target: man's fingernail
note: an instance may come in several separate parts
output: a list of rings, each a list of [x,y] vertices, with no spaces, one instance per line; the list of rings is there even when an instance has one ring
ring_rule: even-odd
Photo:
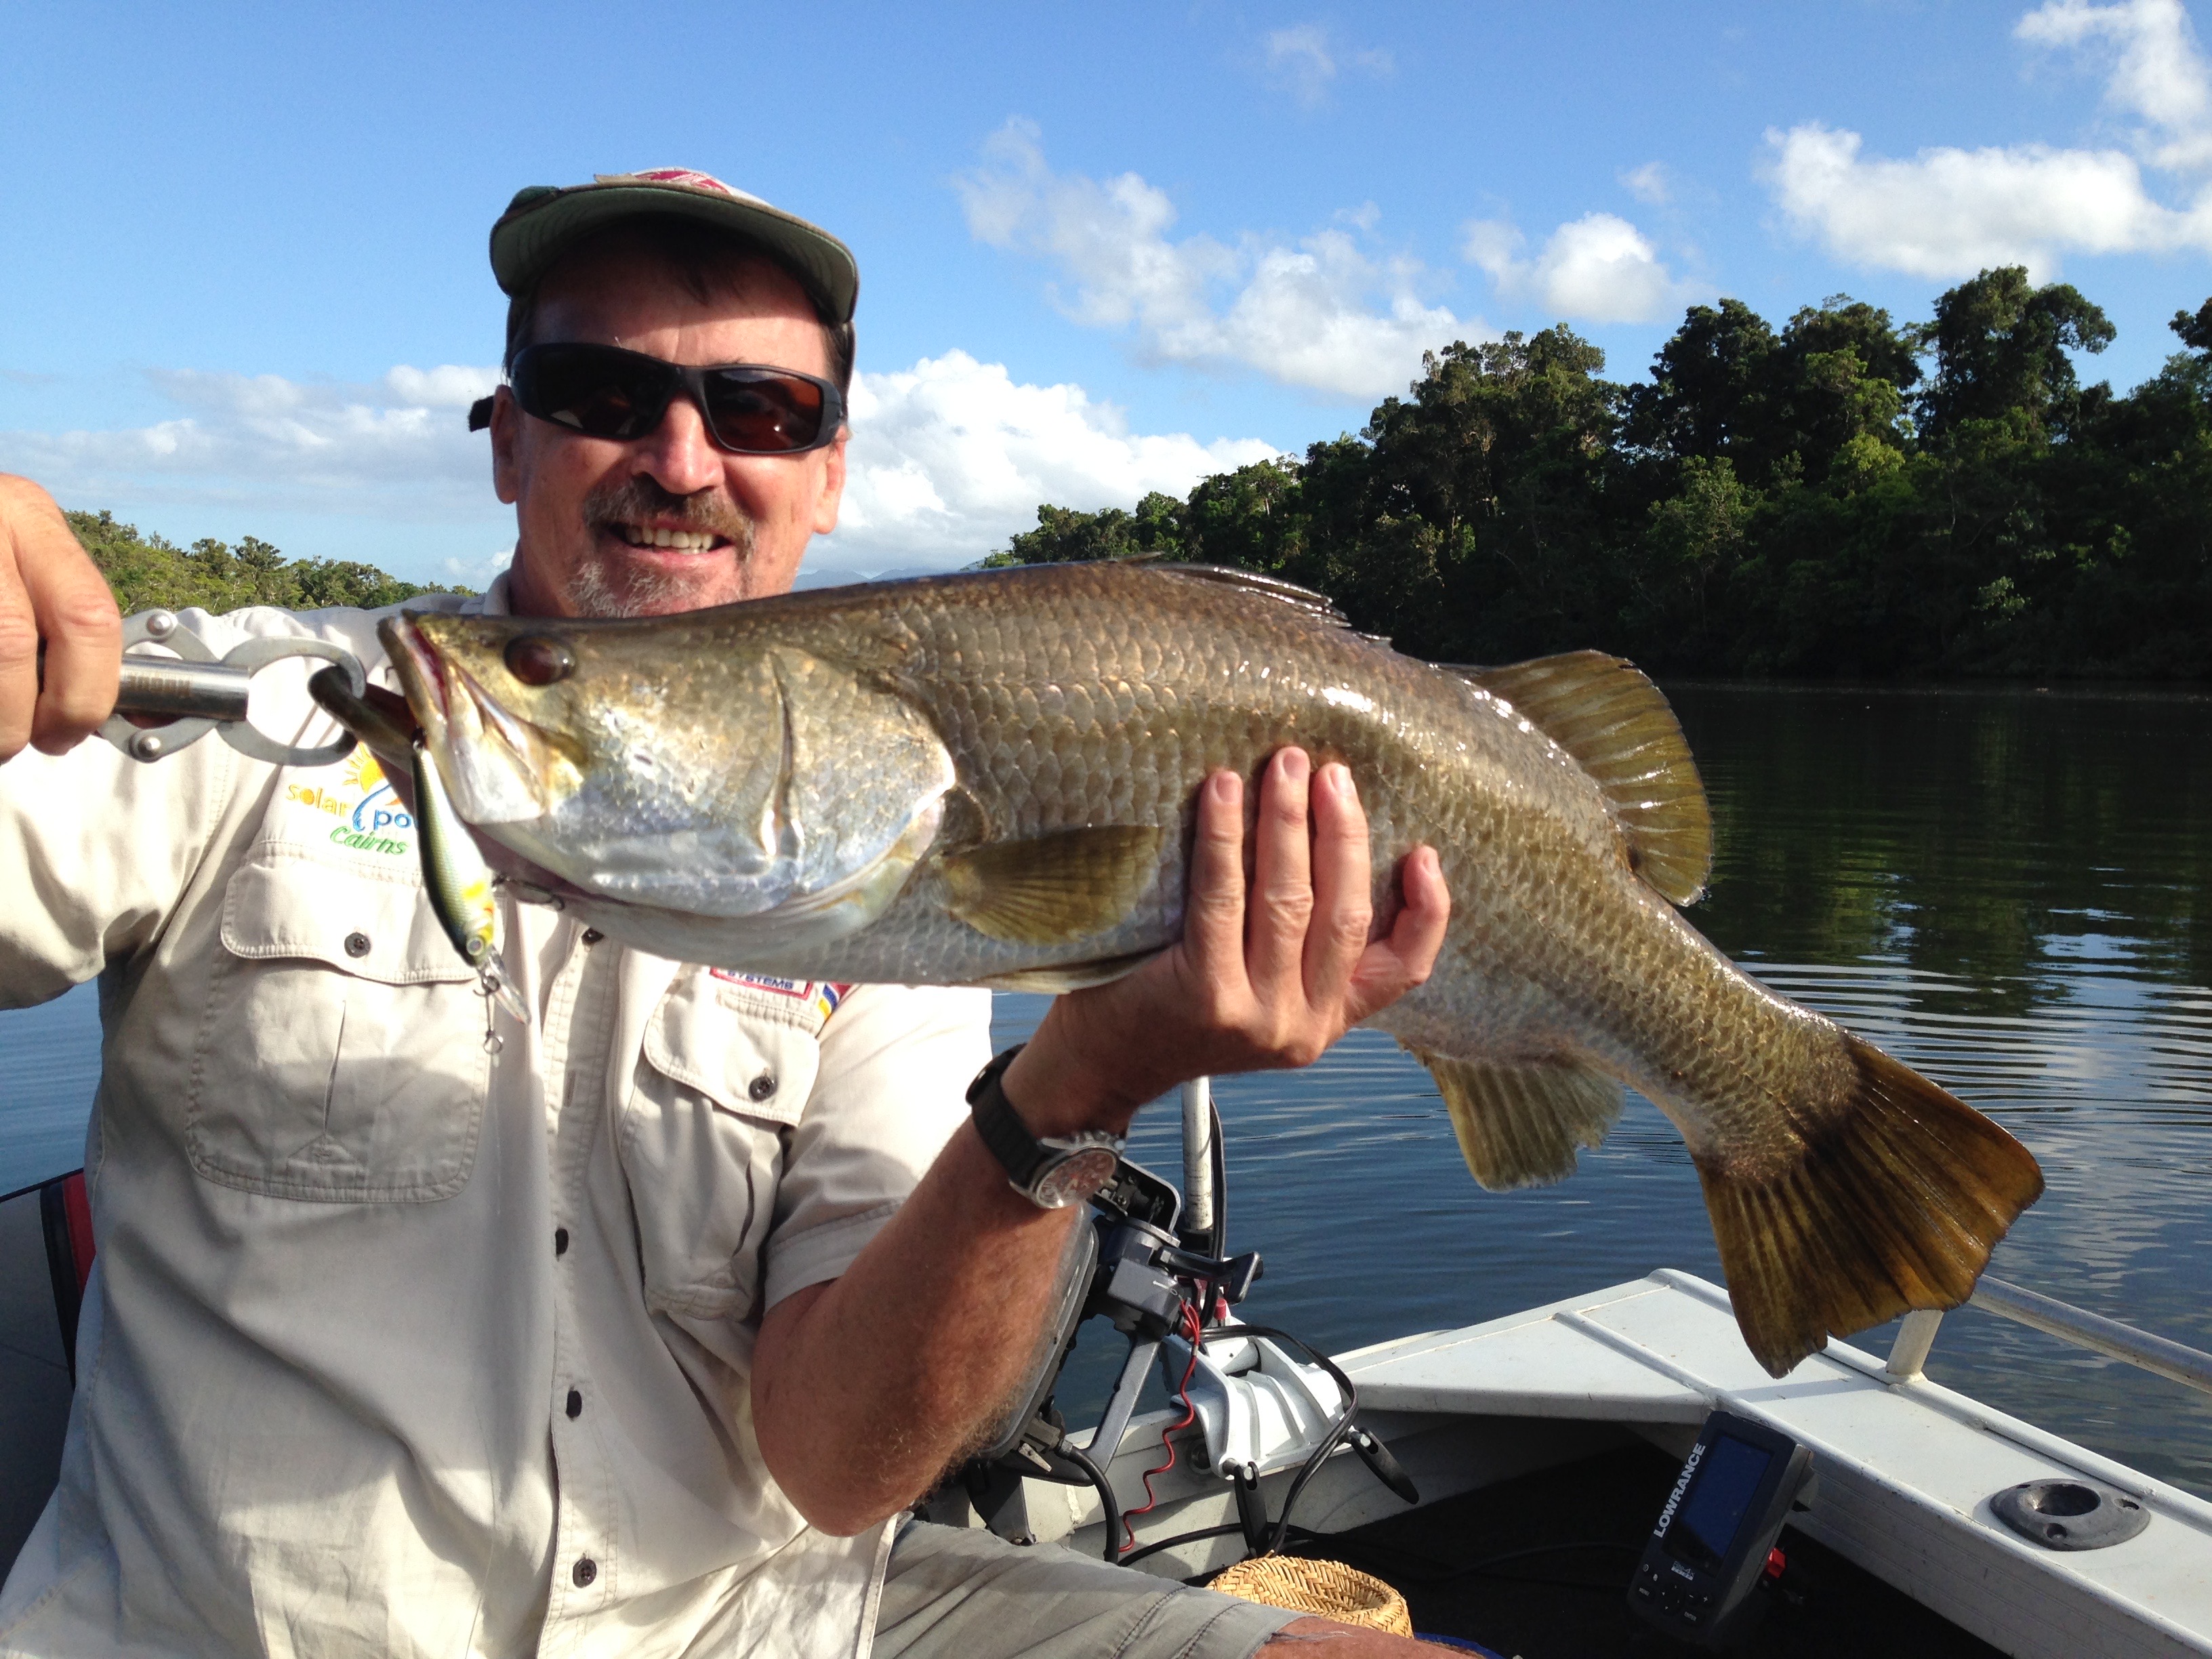
[[[1302,781],[1309,775],[1310,769],[1310,758],[1303,750],[1293,747],[1282,750],[1280,761],[1283,778],[1293,781]]]
[[[1347,767],[1340,763],[1332,763],[1322,769],[1326,783],[1340,798],[1346,801],[1356,801],[1358,798],[1356,784]]]
[[[1209,780],[1209,787],[1214,799],[1224,804],[1235,804],[1241,793],[1240,781],[1235,774],[1224,770],[1217,773]]]

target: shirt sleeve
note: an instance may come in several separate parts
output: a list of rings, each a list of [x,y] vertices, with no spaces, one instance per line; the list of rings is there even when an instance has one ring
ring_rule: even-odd
[[[855,988],[822,1032],[819,1070],[805,1112],[793,1131],[776,1198],[773,1230],[767,1243],[764,1309],[805,1286],[840,1277],[914,1188],[968,1113],[964,1090],[990,1054],[990,993],[979,988]]]
[[[0,890],[9,896],[0,906],[0,1007],[22,1007],[46,1000],[150,946],[204,855],[223,812],[238,770],[234,751],[212,736],[152,763],[132,760],[95,735],[61,757],[26,750],[0,767]]]

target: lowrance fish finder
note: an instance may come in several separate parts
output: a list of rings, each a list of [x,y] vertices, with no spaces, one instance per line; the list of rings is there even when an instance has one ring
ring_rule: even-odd
[[[1740,1621],[1796,1496],[1811,1474],[1811,1451],[1772,1428],[1723,1409],[1711,1412],[1645,1545],[1630,1587],[1628,1602],[1635,1613],[1679,1638],[1703,1645],[1724,1640]]]

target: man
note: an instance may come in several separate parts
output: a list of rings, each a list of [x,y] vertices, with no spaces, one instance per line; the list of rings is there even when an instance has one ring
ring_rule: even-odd
[[[206,742],[149,767],[81,739],[113,703],[118,634],[112,601],[42,491],[0,480],[0,1000],[27,1003],[99,974],[109,1045],[88,1159],[100,1249],[61,1485],[0,1597],[0,1654],[375,1653],[1247,1654],[1289,1616],[988,1536],[899,1521],[994,1413],[1031,1353],[1056,1261],[1079,1212],[1032,1202],[970,1125],[963,1096],[988,1048],[981,992],[780,985],[650,958],[539,908],[506,906],[507,956],[534,1017],[486,1052],[483,1006],[423,903],[404,811],[372,837],[346,829],[385,785],[361,765],[287,773]],[[552,616],[663,613],[787,591],[809,538],[836,526],[847,434],[830,416],[848,368],[856,271],[834,238],[701,174],[672,171],[522,194],[493,231],[494,270],[510,295],[509,376],[489,411],[495,488],[518,511],[515,560],[480,606]],[[1408,860],[1401,913],[1370,942],[1365,824],[1347,776],[1285,750],[1263,781],[1248,901],[1242,781],[1219,774],[1203,792],[1186,941],[1117,984],[1060,999],[1000,1085],[1029,1135],[1123,1130],[1140,1103],[1191,1075],[1310,1062],[1346,1028],[1426,976],[1447,908],[1433,855]],[[311,634],[346,643],[389,685],[370,615],[191,617],[218,649],[246,634]],[[327,737],[295,674],[273,729]],[[759,368],[678,386],[665,364]],[[1379,1638],[1304,1620],[1352,1653]]]

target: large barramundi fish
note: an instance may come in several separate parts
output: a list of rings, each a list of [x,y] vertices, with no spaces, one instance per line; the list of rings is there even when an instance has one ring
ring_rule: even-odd
[[[1619,1116],[1624,1084],[1649,1096],[1681,1131],[1698,1167],[1744,1339],[1777,1376],[1826,1341],[1909,1310],[1961,1304],[1996,1242],[2043,1184],[2033,1158],[2005,1131],[1903,1065],[1741,974],[1676,913],[1699,894],[1711,860],[1708,805],[1678,726],[1657,689],[1624,661],[1585,652],[1488,671],[1430,666],[1354,631],[1319,598],[1258,576],[1207,568],[1102,563],[1026,568],[811,592],[675,617],[605,623],[415,614],[384,624],[408,699],[460,816],[497,848],[510,875],[544,889],[605,933],[665,957],[801,978],[1070,988],[1121,974],[1179,937],[1197,789],[1216,767],[1252,776],[1285,744],[1350,766],[1370,821],[1378,903],[1411,847],[1436,848],[1454,904],[1433,977],[1372,1021],[1414,1051],[1437,1079],[1473,1174],[1492,1189],[1560,1179]]]

